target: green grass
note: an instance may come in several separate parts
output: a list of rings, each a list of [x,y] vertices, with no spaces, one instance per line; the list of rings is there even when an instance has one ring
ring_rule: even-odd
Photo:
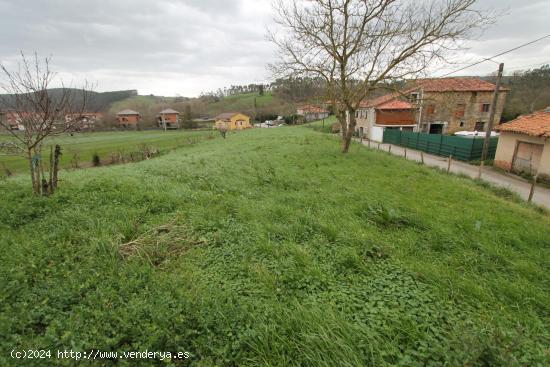
[[[162,153],[174,148],[186,145],[198,138],[214,134],[210,131],[186,131],[182,130],[170,131],[152,130],[148,131],[108,132],[86,133],[79,133],[72,136],[68,134],[53,138],[47,141],[43,150],[45,155],[44,159],[48,160],[50,145],[61,144],[63,154],[61,160],[61,168],[71,167],[71,161],[77,159],[80,165],[87,166],[91,165],[93,153],[97,153],[103,161],[109,161],[111,154],[120,152],[129,153],[138,150],[141,145],[146,145],[158,149]],[[21,156],[0,154],[0,169],[7,169],[13,173],[26,173],[28,165],[27,160]],[[0,141],[9,139],[8,135],[0,136]],[[6,172],[0,172],[1,177]]]
[[[550,218],[525,204],[511,201],[467,179],[451,175],[354,144],[348,156],[340,155],[338,139],[301,126],[272,129],[253,129],[183,147],[158,158],[132,164],[62,172],[60,189],[52,198],[32,197],[25,175],[0,181],[0,289],[0,365],[35,366],[35,361],[9,359],[11,348],[34,349],[190,351],[189,362],[173,361],[167,364],[202,366],[543,366],[549,364],[550,280]],[[56,365],[74,365],[74,360],[55,360]],[[137,361],[119,360],[118,365],[135,365]],[[102,361],[102,365],[115,365],[114,361]]]

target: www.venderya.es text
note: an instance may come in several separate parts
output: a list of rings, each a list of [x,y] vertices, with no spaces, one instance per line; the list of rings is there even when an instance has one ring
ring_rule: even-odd
[[[17,359],[53,359],[51,358],[81,360],[108,359],[112,360],[119,359],[148,359],[155,360],[190,359],[191,353],[186,351],[174,352],[164,352],[144,350],[145,351],[111,351],[93,350],[85,351],[63,350],[35,349],[12,349],[10,354],[12,358]]]

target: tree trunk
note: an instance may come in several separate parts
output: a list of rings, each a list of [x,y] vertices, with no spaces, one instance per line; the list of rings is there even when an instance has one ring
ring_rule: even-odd
[[[34,164],[32,149],[28,149],[27,154],[27,160],[28,158],[30,172],[33,190],[34,194],[39,194],[39,187],[37,187],[36,176]]]
[[[346,154],[349,150],[356,125],[355,112],[354,110],[348,110],[349,121],[349,125],[347,122],[345,118],[344,119],[344,124],[346,125],[346,129],[342,133],[342,153]]]
[[[53,171],[51,187],[52,193],[57,189],[58,178],[59,160],[62,153],[61,152],[61,147],[58,145],[55,146],[52,171]]]

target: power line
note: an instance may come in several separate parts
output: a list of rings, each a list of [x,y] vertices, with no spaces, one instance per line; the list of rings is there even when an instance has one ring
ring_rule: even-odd
[[[544,36],[526,43],[500,53],[491,57],[483,59],[479,61],[464,67],[448,73],[440,77],[441,78],[451,75],[458,72],[472,67],[480,64],[486,61],[493,61],[492,59],[509,53],[537,42],[550,37],[550,34]]]

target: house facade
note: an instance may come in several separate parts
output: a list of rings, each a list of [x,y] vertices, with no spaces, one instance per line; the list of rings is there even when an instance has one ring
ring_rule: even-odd
[[[419,131],[428,133],[441,134],[452,134],[458,131],[486,131],[496,85],[492,83],[476,78],[443,78],[441,79],[428,79],[419,81],[417,86],[408,93],[412,102],[419,106]],[[506,98],[509,89],[501,87],[495,111],[495,126],[500,121]]]
[[[306,122],[318,120],[326,118],[329,116],[329,111],[319,106],[309,105],[304,105],[297,108],[296,115],[303,116]]]
[[[160,128],[173,129],[177,129],[180,127],[179,112],[175,110],[169,108],[167,109],[161,110],[157,116],[157,123]]]
[[[485,131],[489,116],[496,86],[492,83],[476,78],[464,78],[455,78],[427,79],[417,81],[400,92],[387,95],[373,101],[366,101],[359,106],[356,114],[358,130],[362,127],[369,134],[369,126],[388,128],[393,126],[386,126],[388,121],[402,129],[410,129],[412,124],[412,130],[432,134],[452,134],[459,131]],[[495,122],[500,121],[507,93],[509,89],[501,87],[495,113]],[[391,107],[391,101],[396,101],[396,106],[401,108],[387,109],[383,119],[380,107],[387,103]],[[376,111],[376,115],[369,120],[369,111]],[[414,115],[414,125],[410,119],[410,115]],[[409,107],[405,102],[411,103]]]
[[[384,129],[394,129],[414,131],[417,125],[416,119],[418,108],[413,104],[398,94],[395,93],[370,100],[362,102],[356,112],[356,122],[357,120],[356,130],[359,135],[375,141],[382,141]]]
[[[121,111],[116,114],[116,120],[119,126],[124,127],[136,127],[137,123],[141,120],[141,116],[140,113],[129,109],[126,109]]]
[[[251,127],[250,122],[250,117],[244,114],[237,112],[231,112],[225,113],[220,114],[214,118],[215,122],[215,128],[218,129],[224,128],[228,130],[237,130],[249,128]]]
[[[528,115],[523,115],[512,121],[495,127],[500,133],[494,164],[498,167],[516,173],[526,173],[532,175],[537,175],[543,180],[550,182],[550,106],[544,110]]]

